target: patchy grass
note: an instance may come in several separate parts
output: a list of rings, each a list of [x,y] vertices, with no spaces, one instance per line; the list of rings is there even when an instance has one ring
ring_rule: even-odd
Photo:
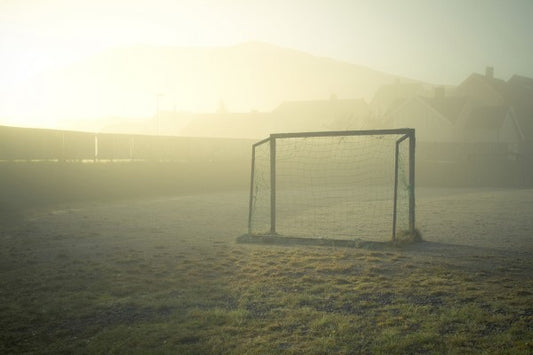
[[[388,248],[377,250],[307,246],[244,245],[228,240],[182,240],[154,232],[145,240],[130,240],[127,236],[63,235],[47,238],[22,231],[1,234],[0,353],[276,353],[529,353],[533,352],[533,320],[531,262],[508,257],[492,260],[477,256],[457,263],[452,259],[427,254],[423,248]]]

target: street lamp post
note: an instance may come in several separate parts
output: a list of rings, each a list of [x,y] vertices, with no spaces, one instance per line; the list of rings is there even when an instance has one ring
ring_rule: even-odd
[[[163,94],[160,93],[156,94],[156,133],[158,137],[160,134],[160,120],[159,103],[160,97],[164,96]]]

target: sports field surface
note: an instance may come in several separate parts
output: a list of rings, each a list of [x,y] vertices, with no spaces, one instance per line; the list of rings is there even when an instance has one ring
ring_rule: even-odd
[[[80,203],[34,212],[21,222],[2,229],[0,235],[0,353],[315,353],[533,353],[533,190],[507,189],[440,189],[418,188],[417,193],[417,225],[425,242],[397,247],[386,243],[357,248],[269,244],[238,243],[236,239],[247,231],[248,195],[244,190],[103,203]]]

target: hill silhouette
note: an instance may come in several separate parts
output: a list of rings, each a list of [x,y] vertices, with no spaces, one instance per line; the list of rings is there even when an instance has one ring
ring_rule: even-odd
[[[110,49],[59,70],[40,75],[23,88],[27,106],[40,112],[47,112],[61,117],[82,118],[115,116],[128,117],[152,117],[156,110],[156,95],[163,94],[159,98],[159,107],[164,110],[203,112],[215,112],[222,104],[231,112],[271,111],[283,101],[324,99],[334,95],[340,98],[365,98],[368,102],[381,85],[394,82],[395,76],[360,66],[328,58],[319,57],[298,51],[258,42],[251,42],[230,47],[208,48],[194,48],[139,46]]]

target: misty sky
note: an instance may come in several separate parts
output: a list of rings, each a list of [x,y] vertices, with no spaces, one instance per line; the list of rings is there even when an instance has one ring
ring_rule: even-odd
[[[332,57],[391,73],[436,83],[455,84],[475,69],[482,71],[486,65],[494,65],[497,74],[504,78],[516,73],[533,76],[533,55],[531,17],[533,13],[533,0],[401,0],[374,0],[370,1],[346,0],[313,1],[305,0],[203,0],[186,1],[174,0],[0,0],[0,26],[1,76],[9,81],[16,81],[35,72],[79,58],[107,47],[134,44],[149,44],[179,46],[224,46],[252,40],[262,41],[306,51],[316,55]]]
[[[40,72],[67,64],[110,47],[140,44],[175,46],[226,46],[248,41],[261,41],[362,65],[389,73],[438,84],[457,84],[472,72],[483,72],[486,66],[494,66],[496,76],[505,79],[516,73],[533,77],[533,47],[531,43],[533,28],[530,23],[533,12],[533,0],[367,0],[174,0],[0,0],[0,95]]]

